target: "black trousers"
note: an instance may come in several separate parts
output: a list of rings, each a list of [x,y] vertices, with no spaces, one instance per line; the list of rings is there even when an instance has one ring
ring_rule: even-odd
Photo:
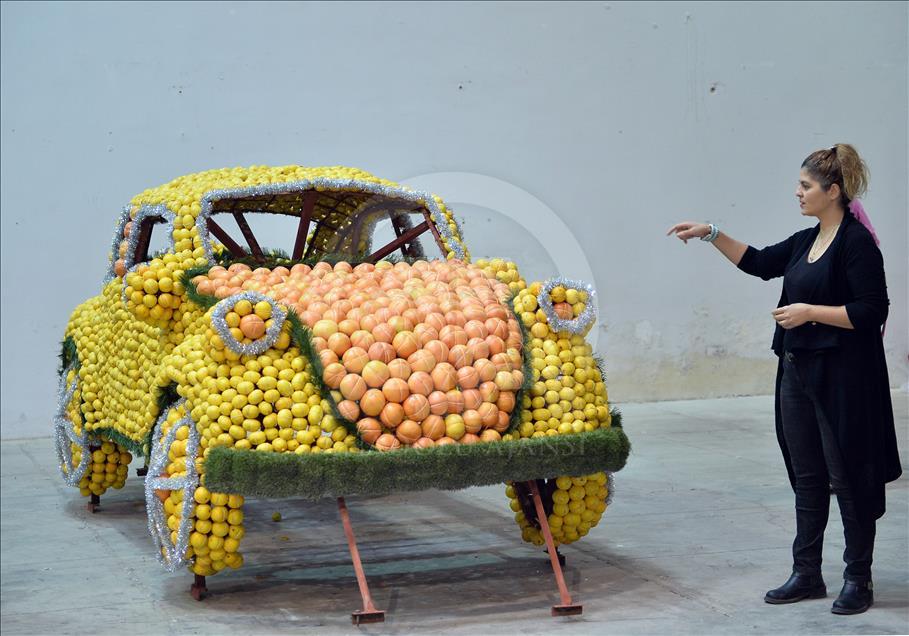
[[[817,398],[805,380],[815,371],[812,365],[823,364],[823,353],[801,352],[784,354],[780,398],[783,432],[795,478],[796,537],[793,544],[794,573],[816,576],[821,574],[823,539],[829,513],[831,485],[837,497],[843,524],[846,544],[843,558],[846,564],[844,578],[849,581],[866,582],[871,580],[872,555],[876,528],[874,519],[861,519],[857,514],[854,498],[847,481],[841,453],[836,439]]]

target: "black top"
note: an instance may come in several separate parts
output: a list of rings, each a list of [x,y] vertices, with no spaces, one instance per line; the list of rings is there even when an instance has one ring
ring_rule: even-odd
[[[830,272],[829,286],[811,290],[805,298],[795,301],[790,299],[785,284],[777,307],[797,302],[833,306],[845,306],[847,314],[855,330],[876,330],[880,337],[880,327],[886,319],[889,310],[882,256],[869,231],[850,214],[846,213],[837,234],[820,261],[811,265],[817,265],[826,259]],[[738,266],[743,272],[768,280],[784,276],[802,259],[806,259],[809,250],[819,231],[819,226],[797,232],[782,242],[758,250],[749,245]],[[785,330],[777,323],[771,348],[780,356],[784,350]],[[831,331],[840,339],[845,330],[817,323],[811,326],[811,331]]]
[[[808,262],[808,250],[799,256],[785,274],[783,287],[789,303],[804,303],[830,306],[836,304],[833,292],[833,244],[839,239],[839,232],[819,259],[813,263]],[[809,350],[813,351],[836,347],[839,343],[837,328],[812,322],[808,322],[800,326],[784,331],[783,348],[787,351]]]

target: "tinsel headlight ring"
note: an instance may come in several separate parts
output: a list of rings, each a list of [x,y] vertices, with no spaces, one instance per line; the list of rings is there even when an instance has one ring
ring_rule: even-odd
[[[544,283],[537,297],[537,301],[540,308],[545,314],[551,328],[555,332],[566,332],[573,335],[584,335],[597,318],[597,299],[596,292],[592,285],[579,281],[559,277],[555,277],[548,280]],[[550,292],[558,286],[586,291],[588,295],[585,308],[577,318],[571,319],[562,319],[556,313],[552,303]]]
[[[207,222],[213,211],[214,203],[220,200],[262,196],[274,196],[307,190],[330,191],[357,190],[421,204],[427,207],[434,224],[456,259],[466,260],[466,253],[460,242],[453,234],[449,222],[438,203],[431,194],[398,187],[350,179],[315,178],[310,180],[269,184],[244,188],[213,190],[205,195],[201,201],[201,210],[196,219],[197,230],[202,240],[206,256],[210,263],[215,263]]]
[[[71,486],[78,486],[91,461],[89,448],[90,444],[87,432],[83,429],[81,435],[76,433],[72,420],[67,416],[66,411],[72,399],[78,384],[78,376],[67,386],[66,379],[70,371],[76,368],[74,363],[63,371],[58,391],[58,403],[54,418],[54,435],[55,447],[59,461],[58,466],[65,483]],[[77,467],[73,465],[72,444],[77,445],[81,450],[81,459]]]
[[[211,317],[211,324],[227,347],[239,354],[258,356],[274,346],[278,340],[288,312],[272,299],[258,292],[252,291],[247,291],[227,297],[215,305]],[[263,337],[249,344],[245,344],[235,339],[225,320],[226,316],[240,300],[247,300],[253,305],[263,301],[269,303],[272,309],[271,324]]]
[[[189,537],[193,524],[192,514],[195,490],[198,485],[199,478],[196,467],[200,438],[194,422],[188,415],[173,425],[165,437],[160,433],[167,418],[168,411],[164,411],[155,426],[152,445],[152,451],[145,483],[145,493],[149,531],[155,544],[157,561],[170,573],[187,564],[186,553],[189,546]],[[189,429],[185,450],[185,462],[186,474],[178,477],[161,477],[169,460],[168,455],[170,448],[175,441],[178,430],[185,426]],[[163,503],[156,495],[155,490],[179,490],[183,491],[180,522],[177,531],[177,543],[171,542],[171,531],[167,523],[167,515]],[[185,397],[170,408],[174,410],[185,405]]]

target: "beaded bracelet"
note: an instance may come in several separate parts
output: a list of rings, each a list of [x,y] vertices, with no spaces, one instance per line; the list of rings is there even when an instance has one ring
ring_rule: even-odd
[[[719,229],[717,225],[710,223],[709,226],[710,230],[709,234],[704,236],[699,239],[702,241],[711,242],[711,243],[715,241],[719,233]]]

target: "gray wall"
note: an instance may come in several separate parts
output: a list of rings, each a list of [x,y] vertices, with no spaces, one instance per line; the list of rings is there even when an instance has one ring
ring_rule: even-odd
[[[740,240],[764,246],[806,226],[793,197],[800,161],[811,151],[843,140],[855,144],[870,164],[873,182],[865,203],[882,237],[892,305],[886,343],[893,386],[907,381],[907,16],[906,3],[611,3],[97,4],[2,3],[2,436],[48,435],[54,398],[56,356],[67,318],[77,303],[98,292],[116,212],[133,194],[182,174],[215,167],[257,164],[355,165],[391,179],[426,185],[454,199],[474,252],[512,255],[529,274],[589,275],[601,295],[597,347],[605,357],[612,399],[626,401],[759,393],[772,391],[771,316],[781,286],[739,274],[705,243],[684,245],[662,235],[674,221],[711,219]],[[552,212],[553,227],[517,220],[534,206]],[[520,236],[547,247],[539,256],[519,245]]]

